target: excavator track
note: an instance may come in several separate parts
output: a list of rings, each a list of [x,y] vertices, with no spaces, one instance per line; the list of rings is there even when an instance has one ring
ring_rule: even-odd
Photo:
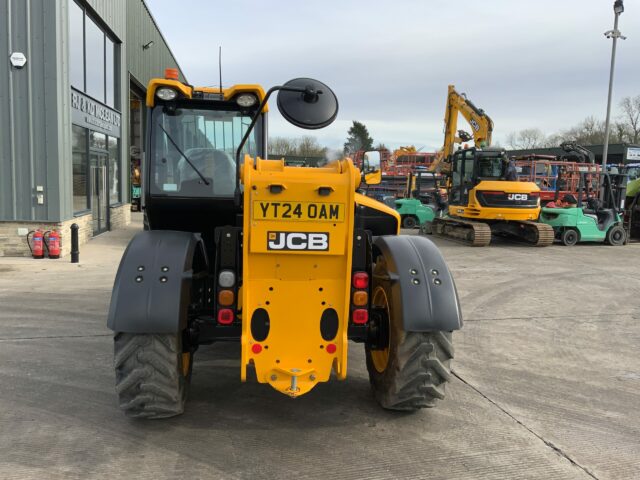
[[[463,243],[467,245],[480,247],[490,245],[492,232],[489,225],[485,223],[466,220],[450,217],[438,217],[433,220],[431,228],[432,234],[439,237],[449,239]]]
[[[440,217],[434,219],[431,226],[431,233],[439,237],[454,240],[472,246],[482,247],[490,244],[492,232],[533,246],[540,247],[550,246],[554,241],[555,235],[553,228],[546,224],[529,221],[496,222],[491,224],[450,217]]]
[[[551,226],[543,223],[539,223],[530,221],[515,222],[522,226],[524,230],[525,236],[520,238],[527,243],[533,246],[540,247],[544,247],[553,244],[555,236],[555,232]]]

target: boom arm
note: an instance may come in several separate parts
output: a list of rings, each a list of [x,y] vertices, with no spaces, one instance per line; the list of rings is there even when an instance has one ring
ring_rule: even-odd
[[[445,138],[443,148],[438,154],[430,170],[436,170],[441,162],[450,157],[453,153],[455,143],[460,143],[473,139],[476,146],[490,146],[493,128],[493,122],[489,116],[481,109],[477,107],[468,99],[464,93],[458,93],[455,89],[454,85],[448,85],[448,91],[447,102],[445,110]],[[458,116],[459,112],[467,121],[471,127],[472,133],[471,136],[462,130],[457,130]]]

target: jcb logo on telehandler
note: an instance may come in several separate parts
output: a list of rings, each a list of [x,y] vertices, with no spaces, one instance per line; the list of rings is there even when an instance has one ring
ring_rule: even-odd
[[[329,234],[318,232],[273,232],[271,231],[267,233],[267,250],[301,251],[327,251],[329,248]]]
[[[519,201],[520,200],[528,200],[528,195],[526,194],[509,194],[508,197],[509,200]]]

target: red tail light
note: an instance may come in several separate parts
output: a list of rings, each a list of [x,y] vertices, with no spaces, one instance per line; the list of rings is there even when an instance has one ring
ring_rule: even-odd
[[[353,323],[356,324],[362,325],[367,323],[368,319],[368,310],[364,309],[357,309],[353,311],[352,316]]]
[[[367,273],[365,272],[356,272],[353,276],[353,287],[357,289],[366,289],[368,286],[369,278]]]
[[[228,325],[232,323],[233,323],[235,315],[233,310],[231,309],[220,309],[218,312],[218,316],[217,320],[219,324],[224,325]]]

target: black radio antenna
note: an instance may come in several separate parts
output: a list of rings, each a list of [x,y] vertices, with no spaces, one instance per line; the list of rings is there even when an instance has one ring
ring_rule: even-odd
[[[219,46],[219,77],[220,93],[222,93],[222,79],[221,60],[221,46]]]

